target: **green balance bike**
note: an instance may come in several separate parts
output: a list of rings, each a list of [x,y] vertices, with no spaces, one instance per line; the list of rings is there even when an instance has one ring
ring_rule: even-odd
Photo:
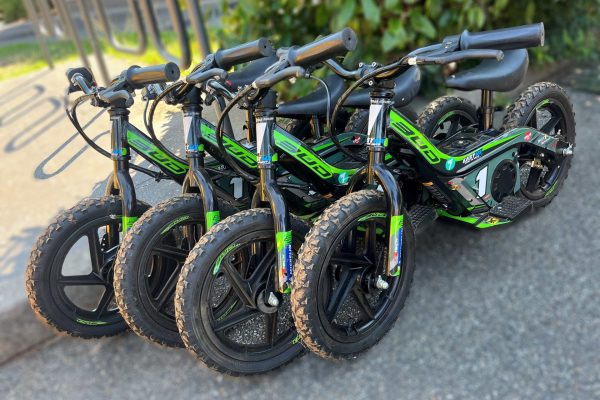
[[[203,234],[222,218],[231,215],[236,209],[225,200],[219,201],[215,195],[218,188],[212,189],[210,180],[202,175],[194,179],[203,183],[192,185],[196,191],[185,186],[182,195],[164,201],[148,210],[133,226],[124,237],[114,265],[114,283],[116,303],[127,324],[139,335],[160,344],[171,346],[183,346],[182,340],[176,325],[173,299],[178,275],[189,251]],[[311,217],[331,203],[339,195],[335,185],[343,184],[356,168],[343,161],[347,158],[322,131],[330,113],[330,105],[334,104],[345,89],[345,79],[335,74],[320,81],[324,86],[302,98],[278,105],[278,116],[295,121],[291,129],[278,127],[277,135],[286,157],[278,172],[278,183],[294,212],[307,218]],[[184,116],[184,130],[188,157],[203,159],[205,153],[222,162],[224,159],[218,146],[215,127],[202,118],[202,108],[213,95],[230,99],[242,85],[239,76],[235,79],[208,57],[184,82],[173,85],[155,100],[149,115],[161,99],[182,105]],[[223,151],[241,165],[244,175],[234,174],[230,181],[245,193],[254,191],[248,176],[254,180],[257,173],[255,104],[251,102],[238,103],[248,113],[246,139],[239,140],[231,135],[222,136]],[[336,127],[342,128],[349,124],[352,132],[366,131],[367,116],[364,112],[346,113],[340,118],[336,118]],[[240,73],[253,79],[263,73],[267,66],[277,62],[277,57],[267,57],[253,63],[261,68],[249,67]],[[345,148],[363,151],[366,136],[352,133],[339,138]],[[347,108],[368,108],[368,92],[358,92],[345,103]],[[420,79],[416,68],[398,80],[412,86]],[[401,107],[408,102],[398,97],[396,104]],[[308,164],[316,172],[305,173]],[[172,98],[186,97],[186,101],[177,101]],[[200,163],[193,170],[203,169]],[[201,92],[203,96],[198,96],[192,91]],[[330,179],[322,184],[323,177]]]
[[[324,207],[346,192],[349,181],[362,164],[347,161],[350,157],[340,159],[341,163],[329,162],[315,153],[307,143],[290,138],[275,122],[281,111],[276,105],[276,93],[270,88],[279,82],[293,78],[307,77],[317,65],[324,61],[333,72],[347,79],[355,79],[369,67],[362,66],[356,71],[347,71],[330,58],[347,53],[357,44],[353,30],[346,29],[300,48],[280,49],[278,61],[250,86],[242,90],[223,112],[225,113],[238,102],[252,104],[256,118],[257,164],[258,179],[231,160],[229,165],[248,180],[257,183],[251,209],[230,216],[208,230],[191,251],[182,269],[177,286],[175,303],[177,324],[184,343],[206,365],[224,373],[239,375],[263,373],[287,364],[304,352],[293,323],[289,299],[293,263],[308,228],[305,220],[320,214]],[[289,197],[279,173],[282,168],[308,183],[308,191],[322,200],[317,213],[308,214]],[[414,66],[396,77],[397,90],[393,90],[391,101],[406,105],[415,95],[420,84],[418,68]],[[328,137],[332,148],[351,154],[365,152],[364,142],[355,132]],[[344,104],[369,104],[369,92],[365,90],[346,97]],[[342,146],[347,137],[352,137],[356,148]],[[218,123],[217,133],[220,143],[223,135]]]
[[[420,49],[361,78],[338,100],[338,106],[353,89],[366,82],[371,89],[367,164],[350,182],[349,193],[327,209],[313,226],[301,249],[295,266],[291,300],[295,324],[304,344],[312,351],[325,358],[351,359],[379,342],[397,319],[408,295],[415,267],[415,235],[439,216],[460,221],[478,228],[488,228],[511,223],[530,209],[545,206],[557,195],[567,176],[575,144],[575,123],[572,107],[564,90],[552,83],[535,84],[526,90],[508,110],[501,129],[492,129],[492,92],[513,90],[523,81],[527,66],[527,48],[543,44],[543,24],[526,26],[472,34],[468,32],[446,38],[442,43]],[[482,89],[483,104],[478,127],[466,127],[443,137],[430,139],[393,107],[390,101],[390,80],[412,65],[433,64],[440,65],[467,59],[483,60],[478,66],[447,78],[447,86],[467,90]],[[392,170],[382,160],[387,151],[401,163],[402,168]]]
[[[58,215],[37,241],[32,252],[26,274],[26,288],[31,306],[42,320],[59,331],[86,338],[106,336],[119,333],[127,327],[115,303],[113,287],[113,267],[118,248],[124,233],[150,206],[138,200],[129,170],[147,174],[156,180],[169,179],[181,184],[185,193],[198,193],[201,187],[217,195],[218,200],[212,200],[214,205],[221,202],[240,208],[246,208],[250,202],[252,188],[215,158],[203,159],[204,152],[195,152],[193,142],[184,160],[171,153],[155,136],[152,127],[152,108],[149,117],[148,136],[128,121],[129,110],[133,103],[133,91],[144,88],[146,98],[168,97],[173,104],[181,104],[184,109],[184,120],[193,122],[193,126],[211,126],[207,121],[201,122],[196,111],[200,92],[191,85],[179,86],[161,93],[165,82],[176,80],[179,76],[178,66],[172,64],[144,68],[132,67],[125,71],[106,88],[98,88],[90,71],[83,68],[68,70],[70,93],[83,91],[84,95],[75,101],[72,109],[67,111],[67,115],[79,133],[91,147],[113,161],[113,172],[107,186],[105,196],[99,199],[86,199]],[[247,85],[273,61],[261,59],[272,55],[273,49],[265,38],[254,42],[217,52],[202,67],[208,65],[228,69],[234,65],[261,58],[242,70],[229,75],[227,83],[230,88]],[[84,131],[77,118],[77,107],[90,99],[94,106],[108,110],[112,124],[110,153],[99,147]],[[130,163],[132,152],[136,152],[159,171],[152,170]],[[306,124],[295,124],[293,132],[301,137],[312,129]],[[158,276],[163,276],[170,267],[167,260],[154,272]],[[213,94],[212,99],[219,108],[224,107],[224,99]],[[243,151],[232,143],[232,152]],[[324,116],[317,121],[325,123]],[[154,286],[155,292],[161,288]]]

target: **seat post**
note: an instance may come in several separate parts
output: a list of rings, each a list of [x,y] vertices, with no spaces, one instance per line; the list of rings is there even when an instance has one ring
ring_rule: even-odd
[[[493,127],[494,110],[493,99],[493,93],[491,90],[483,89],[481,92],[481,106],[480,110],[481,116],[481,121],[480,125],[482,130],[487,130]]]

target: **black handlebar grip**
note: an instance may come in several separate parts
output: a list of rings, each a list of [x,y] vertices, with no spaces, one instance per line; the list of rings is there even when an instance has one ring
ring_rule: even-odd
[[[488,49],[507,50],[520,49],[540,46],[544,46],[544,27],[543,23],[539,23],[522,26],[481,32],[471,33],[465,30],[460,36],[460,50],[475,49]]]
[[[214,54],[215,63],[221,68],[227,70],[236,65],[255,60],[264,57],[271,56],[275,52],[269,40],[265,38],[261,38],[254,41],[239,45],[229,49],[224,49],[216,51]]]
[[[71,68],[67,69],[66,74],[69,81],[69,93],[72,93],[81,90],[85,92],[95,85],[95,80],[91,71],[85,67],[78,67],[76,68]],[[83,78],[84,82],[74,82],[73,77],[77,74]]]
[[[135,89],[139,89],[149,84],[172,82],[177,80],[180,75],[180,70],[176,63],[170,62],[169,63],[147,67],[131,66],[125,73],[125,77],[129,85]]]
[[[291,48],[288,53],[288,62],[292,65],[307,67],[337,56],[341,56],[355,49],[357,45],[357,37],[354,31],[348,27],[338,32],[327,36],[305,45],[299,48]]]

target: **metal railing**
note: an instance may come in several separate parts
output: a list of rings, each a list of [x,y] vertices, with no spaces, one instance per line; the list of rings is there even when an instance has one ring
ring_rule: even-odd
[[[204,57],[210,53],[210,46],[199,0],[187,0],[185,13],[178,0],[164,0],[169,15],[171,27],[175,33],[180,55],[179,58],[168,51],[160,36],[161,31],[157,22],[155,6],[152,0],[126,0],[129,20],[137,37],[137,44],[131,47],[121,44],[114,35],[104,2],[100,0],[51,0],[23,0],[28,16],[41,51],[48,65],[53,69],[53,61],[47,44],[48,38],[59,38],[71,40],[76,48],[83,65],[91,70],[91,64],[85,50],[83,38],[74,18],[74,13],[82,25],[96,60],[102,80],[107,83],[111,80],[99,40],[99,34],[103,37],[108,45],[117,51],[132,54],[144,54],[150,40],[161,56],[167,61],[174,61],[184,70],[191,65],[192,51],[184,15],[187,14],[194,34],[198,41],[199,52]],[[52,15],[57,14],[58,19]]]

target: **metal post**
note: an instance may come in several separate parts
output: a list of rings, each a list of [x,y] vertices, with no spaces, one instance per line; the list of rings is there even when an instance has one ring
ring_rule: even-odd
[[[199,1],[195,0],[187,0],[188,9],[188,13],[196,36],[198,41],[201,54],[204,59],[207,56],[211,53],[209,40],[204,21],[201,8]]]
[[[32,25],[36,39],[49,67],[52,68],[54,67],[48,48],[41,32],[39,22],[35,8],[31,0],[24,0],[24,5],[26,9],[27,13]]]
[[[75,27],[72,19],[65,4],[64,0],[54,0],[58,11],[65,25],[66,30],[68,35],[73,41],[79,53],[81,59],[85,67],[91,70],[91,66],[88,58],[83,47],[81,40]]]
[[[84,0],[76,0],[77,5],[86,31],[89,39],[91,43],[97,61],[104,84],[108,84],[110,81],[110,79],[106,65],[102,52],[100,45],[97,39],[96,33],[92,25],[90,17],[88,11],[84,2]]]

